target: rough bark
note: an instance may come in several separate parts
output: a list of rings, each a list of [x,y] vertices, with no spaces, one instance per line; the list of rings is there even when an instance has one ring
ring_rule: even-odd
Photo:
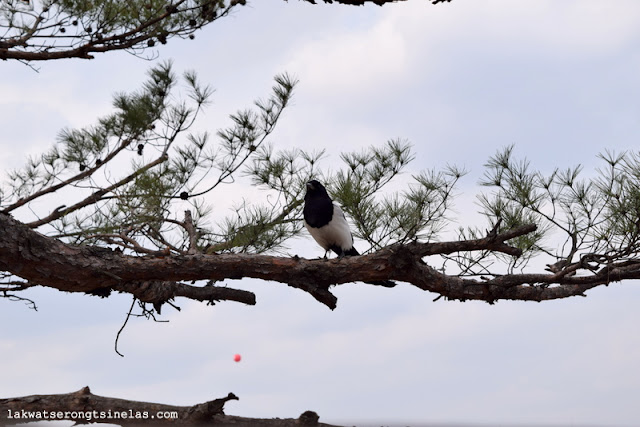
[[[136,401],[99,396],[91,393],[89,387],[85,387],[77,392],[53,395],[34,395],[22,397],[0,399],[0,425],[10,425],[28,422],[69,420],[81,425],[93,422],[115,424],[123,426],[152,425],[205,425],[228,426],[265,426],[280,427],[301,425],[332,427],[331,425],[318,422],[319,416],[314,411],[306,411],[298,419],[256,419],[224,415],[224,406],[228,401],[240,399],[231,392],[226,397],[191,406],[178,406]]]
[[[510,239],[535,231],[536,225],[527,225],[500,233],[493,230],[480,239],[443,242],[396,244],[369,255],[331,260],[244,254],[197,254],[175,255],[165,253],[143,256],[131,256],[106,248],[90,246],[73,246],[42,235],[7,215],[0,214],[0,271],[9,272],[26,280],[28,285],[0,287],[3,292],[21,290],[27,286],[40,285],[70,292],[79,292],[107,296],[113,291],[128,293],[157,307],[174,298],[181,297],[202,301],[230,300],[255,305],[255,295],[251,292],[212,285],[218,281],[248,277],[283,283],[306,292],[331,309],[336,307],[337,299],[330,290],[330,286],[359,281],[368,282],[387,280],[401,281],[450,299],[495,301],[501,299],[542,301],[584,294],[588,289],[615,281],[640,278],[640,261],[610,263],[596,271],[584,257],[580,262],[570,264],[558,272],[535,274],[519,274],[474,278],[465,278],[440,272],[422,261],[425,256],[475,251],[491,251],[516,256],[520,255],[520,250],[505,243]],[[181,281],[210,280],[208,286],[194,286]],[[589,274],[583,275],[574,274],[579,269]]]

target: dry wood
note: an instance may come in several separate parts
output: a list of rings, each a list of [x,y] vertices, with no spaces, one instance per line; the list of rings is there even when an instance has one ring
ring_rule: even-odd
[[[224,406],[228,401],[240,399],[231,392],[225,397],[192,406],[177,406],[105,397],[93,394],[87,386],[78,391],[66,394],[44,395],[35,395],[12,398],[0,399],[0,425],[9,425],[32,422],[69,420],[78,424],[101,423],[115,424],[125,426],[152,425],[205,425],[228,426],[263,426],[279,427],[308,425],[309,426],[332,427],[331,425],[318,422],[319,416],[314,411],[306,411],[298,419],[256,419],[224,415]]]

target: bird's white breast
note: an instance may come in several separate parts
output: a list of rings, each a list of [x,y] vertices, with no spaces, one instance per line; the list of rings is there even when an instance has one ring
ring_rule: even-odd
[[[316,228],[309,226],[305,220],[304,223],[308,231],[320,246],[327,250],[334,245],[339,247],[346,251],[352,248],[353,244],[353,238],[347,221],[341,208],[334,203],[333,206],[333,215],[331,221],[322,227]]]

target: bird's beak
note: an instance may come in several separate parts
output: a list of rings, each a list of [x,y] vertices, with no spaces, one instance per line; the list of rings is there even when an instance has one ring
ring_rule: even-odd
[[[306,184],[306,188],[309,190],[313,190],[314,188],[313,184],[311,182],[307,182]]]

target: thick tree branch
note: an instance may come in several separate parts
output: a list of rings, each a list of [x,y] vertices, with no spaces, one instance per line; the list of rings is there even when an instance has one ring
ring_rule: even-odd
[[[331,425],[317,422],[319,416],[311,411],[306,411],[297,419],[255,419],[224,415],[224,406],[228,401],[240,399],[231,392],[225,397],[192,406],[177,406],[105,397],[93,394],[87,386],[76,392],[53,395],[34,395],[21,397],[0,399],[0,425],[47,421],[73,421],[78,424],[101,423],[117,424],[123,426],[150,425],[196,425],[237,426],[269,426],[278,427],[308,425],[331,427]]]
[[[238,254],[193,254],[145,256],[130,256],[110,249],[90,246],[72,246],[44,236],[6,215],[0,215],[0,229],[5,230],[0,235],[0,270],[9,272],[31,282],[65,291],[82,292],[106,296],[113,290],[130,293],[145,302],[160,304],[179,296],[201,301],[231,300],[255,305],[254,295],[245,291],[213,286],[196,287],[184,284],[180,281],[198,280],[221,281],[227,279],[255,278],[284,283],[304,291],[332,309],[336,307],[337,299],[329,290],[330,286],[358,281],[399,280],[452,299],[466,300],[473,299],[491,302],[501,299],[531,300],[538,301],[581,295],[590,288],[615,281],[640,278],[640,260],[621,263],[610,263],[596,272],[587,269],[588,274],[583,276],[559,273],[543,274],[512,274],[490,278],[470,279],[442,273],[424,263],[423,256],[468,251],[495,251],[517,256],[519,249],[508,246],[507,240],[532,232],[536,229],[535,225],[526,225],[502,233],[490,232],[486,238],[447,242],[396,244],[369,255],[328,260],[324,259],[309,260],[296,257],[290,258],[262,255]]]

